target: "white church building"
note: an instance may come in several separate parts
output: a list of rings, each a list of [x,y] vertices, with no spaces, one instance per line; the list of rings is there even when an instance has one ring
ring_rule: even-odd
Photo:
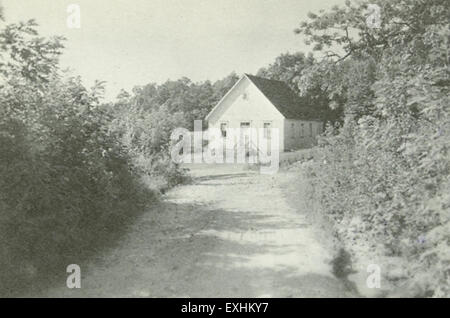
[[[269,132],[274,128],[278,130],[278,148],[280,152],[312,147],[316,142],[316,136],[323,132],[323,122],[311,115],[311,107],[303,104],[301,98],[283,82],[244,74],[211,111],[206,118],[209,128],[220,129],[222,138],[227,139],[227,131],[231,128],[243,131],[249,128],[255,128],[267,132],[266,138],[270,138]]]

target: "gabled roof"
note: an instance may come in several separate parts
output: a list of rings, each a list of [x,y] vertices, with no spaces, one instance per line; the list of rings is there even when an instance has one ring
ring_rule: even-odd
[[[306,119],[310,117],[308,107],[305,103],[285,82],[263,78],[247,74],[244,74],[270,101],[286,119]]]
[[[312,108],[301,98],[285,83],[281,81],[273,80],[255,76],[249,74],[245,74],[230,90],[211,111],[206,117],[207,121],[211,115],[218,107],[229,93],[233,90],[242,79],[246,78],[257,87],[260,91],[286,119],[312,119]]]

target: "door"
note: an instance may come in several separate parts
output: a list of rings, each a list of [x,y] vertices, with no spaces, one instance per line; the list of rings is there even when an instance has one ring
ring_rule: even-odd
[[[239,145],[241,150],[245,151],[246,156],[249,156],[250,142],[250,122],[241,122],[240,125],[240,143]]]

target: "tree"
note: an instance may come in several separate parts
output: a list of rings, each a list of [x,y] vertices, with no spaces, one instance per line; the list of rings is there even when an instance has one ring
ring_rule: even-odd
[[[423,295],[448,295],[449,251],[449,225],[450,159],[448,43],[449,32],[448,25],[449,8],[445,1],[391,0],[353,2],[348,1],[344,7],[335,7],[328,12],[309,15],[310,20],[301,24],[297,32],[305,36],[307,43],[314,45],[314,49],[322,53],[322,59],[303,73],[301,80],[306,89],[319,84],[330,100],[330,104],[343,107],[345,117],[341,128],[329,127],[326,137],[321,140],[320,154],[324,157],[315,170],[318,194],[326,212],[337,221],[336,228],[344,242],[353,242],[358,238],[359,245],[365,240],[376,246],[379,254],[400,256],[409,272],[416,275],[410,277],[409,285],[419,285]],[[377,4],[381,9],[381,24],[379,29],[372,29],[366,22],[368,4]],[[428,237],[428,244],[418,244],[418,237]]]
[[[90,89],[83,86],[80,79],[60,70],[57,62],[63,47],[60,36],[50,39],[39,37],[34,20],[16,24],[0,24],[0,200],[0,266],[0,295],[29,285],[29,280],[36,280],[36,276],[43,277],[53,277],[55,272],[75,256],[87,255],[109,234],[118,230],[126,221],[143,208],[154,196],[141,182],[141,178],[116,134],[110,131],[111,113],[100,104],[104,83],[98,82]]]
[[[306,56],[301,51],[293,54],[288,53],[282,54],[276,58],[275,62],[265,68],[261,68],[256,75],[263,77],[284,82],[299,95],[301,102],[310,110],[311,116],[325,121],[334,123],[340,119],[342,111],[341,107],[330,108],[330,100],[325,92],[321,82],[317,79],[305,82],[305,73],[323,76],[318,72],[312,72],[311,70],[317,67],[318,64],[312,54]]]

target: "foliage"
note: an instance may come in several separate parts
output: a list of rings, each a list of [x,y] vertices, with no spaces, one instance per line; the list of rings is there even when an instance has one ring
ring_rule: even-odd
[[[288,53],[282,54],[276,58],[274,63],[270,64],[268,67],[262,68],[258,71],[257,75],[262,77],[285,82],[292,90],[298,94],[302,102],[310,108],[313,113],[312,115],[317,118],[326,121],[334,122],[339,120],[342,112],[340,106],[333,109],[329,108],[330,100],[320,82],[310,80],[306,86],[305,79],[305,72],[312,73],[311,69],[317,66],[317,62],[311,53],[307,57],[303,52],[298,52],[293,54]]]
[[[167,81],[161,85],[151,84],[134,88],[132,94],[122,91],[113,107],[115,114],[115,119],[111,125],[111,130],[121,136],[121,141],[131,155],[133,164],[142,174],[146,175],[152,188],[163,190],[183,181],[186,177],[180,167],[171,160],[169,149],[171,132],[176,128],[185,128],[193,132],[194,126],[194,120],[203,120],[220,99],[235,83],[239,78],[233,73],[223,79],[212,84],[208,81],[201,83],[192,83],[188,78],[183,78],[176,81]]]
[[[59,69],[58,58],[62,52],[64,39],[60,37],[46,39],[38,35],[35,21],[5,24],[0,10],[0,176],[0,233],[2,244],[0,251],[0,273],[1,294],[9,295],[37,277],[45,278],[56,272],[65,273],[65,266],[73,261],[73,257],[80,260],[111,234],[119,232],[134,215],[155,198],[148,185],[157,190],[164,190],[181,182],[184,176],[180,167],[173,163],[169,155],[169,138],[174,127],[192,128],[194,119],[203,119],[215,104],[237,80],[235,73],[213,84],[208,81],[196,84],[185,78],[160,85],[151,84],[134,88],[132,94],[122,91],[114,104],[102,104],[103,82],[97,82],[90,90],[82,86],[80,78],[72,77]]]
[[[369,244],[376,253],[403,257],[408,268],[409,284],[419,285],[424,295],[449,296],[450,276],[450,207],[449,203],[450,183],[450,134],[448,60],[448,6],[445,1],[434,0],[428,1],[397,0],[393,1],[369,1],[382,7],[382,23],[380,29],[371,29],[365,24],[366,10],[369,0],[356,4],[347,1],[345,8],[335,7],[329,12],[310,15],[311,20],[303,23],[297,31],[306,36],[307,42],[315,44],[315,49],[323,52],[324,58],[304,72],[302,80],[306,87],[319,83],[330,98],[330,106],[341,105],[344,111],[343,125],[329,126],[320,144],[321,157],[313,172],[317,197],[328,215],[334,220],[340,237],[351,246],[357,244]],[[343,50],[340,56],[336,50]]]
[[[185,77],[175,81],[167,81],[160,85],[152,83],[147,85],[134,87],[131,94],[123,92],[119,95],[114,107],[125,111],[131,106],[135,108],[133,111],[141,111],[145,113],[158,112],[162,106],[167,112],[167,114],[180,113],[184,114],[185,120],[182,126],[192,131],[194,126],[194,120],[203,120],[210,111],[232,86],[237,82],[238,78],[235,73],[232,73],[223,79],[217,81],[213,84],[209,81],[194,83],[189,79]]]
[[[117,136],[109,131],[109,124],[112,120],[111,113],[100,105],[102,83],[97,83],[90,91],[83,86],[79,78],[72,78],[58,69],[58,60],[62,47],[61,38],[46,39],[38,37],[33,20],[25,23],[5,25],[0,30],[0,86],[0,235],[2,244],[0,248],[0,277],[1,293],[9,294],[25,286],[29,279],[65,272],[65,267],[75,258],[80,261],[103,238],[121,228],[125,222],[154,197],[142,184],[136,170],[131,168],[129,156],[121,145]]]

